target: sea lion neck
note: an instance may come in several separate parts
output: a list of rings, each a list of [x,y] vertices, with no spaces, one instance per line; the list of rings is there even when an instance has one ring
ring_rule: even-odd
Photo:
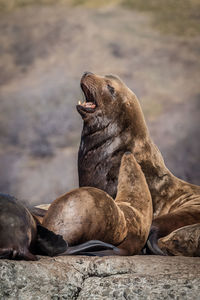
[[[118,137],[123,130],[120,128],[116,122],[114,122],[108,118],[104,118],[104,120],[101,119],[101,123],[97,118],[96,122],[91,122],[85,121],[83,123],[83,128],[81,136],[81,142],[80,146],[79,153],[80,156],[85,155],[87,156],[88,152],[93,152],[93,156],[94,160],[98,161],[102,155],[102,154],[99,156],[98,152],[102,152],[101,148],[102,148],[103,144],[105,146],[105,150],[103,154],[104,157],[109,155],[108,147],[106,147],[106,145],[111,146],[115,141],[116,137]]]
[[[82,137],[87,136],[91,136],[99,132],[100,131],[105,131],[105,129],[109,127],[109,126],[112,122],[113,121],[108,118],[103,116],[101,112],[102,111],[100,111],[96,113],[92,116],[88,116],[90,117],[88,118],[83,119],[83,124]]]

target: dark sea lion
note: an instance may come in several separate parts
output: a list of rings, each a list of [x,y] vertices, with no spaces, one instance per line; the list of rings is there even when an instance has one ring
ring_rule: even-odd
[[[149,189],[151,193],[153,204],[154,217],[153,224],[149,239],[149,243],[152,250],[155,254],[160,253],[156,245],[158,239],[167,235],[173,231],[181,227],[197,223],[200,221],[200,187],[190,184],[179,179],[172,174],[167,168],[160,152],[150,137],[139,102],[136,96],[118,77],[112,75],[100,76],[88,72],[84,74],[81,80],[81,87],[85,96],[85,102],[76,106],[83,119],[83,128],[82,132],[78,158],[79,186],[91,186],[102,189],[115,198],[117,191],[117,186],[120,162],[123,154],[127,151],[132,152],[136,160],[140,165],[147,181]]]
[[[143,173],[140,167],[131,153],[125,153],[122,158],[119,176],[116,199],[114,201],[112,197],[102,190],[91,187],[84,187],[73,190],[57,199],[52,203],[44,217],[42,225],[54,232],[61,235],[71,246],[95,239],[118,246],[110,250],[97,252],[96,255],[129,255],[138,254],[144,246],[148,236],[152,219],[152,202],[150,193]]]
[[[22,258],[28,260],[37,260],[36,256],[31,253],[31,248],[33,248],[33,245],[36,240],[37,231],[37,227],[36,223],[34,219],[27,209],[22,205],[14,198],[8,195],[0,194],[0,258]]]
[[[84,251],[88,252],[92,249],[116,249],[111,245],[109,245],[100,241],[90,241],[81,245],[78,245],[74,247],[68,247],[67,242],[63,239],[61,235],[57,235],[51,231],[38,224],[36,220],[25,206],[16,199],[15,198],[5,194],[0,194],[0,258],[14,259],[37,260],[36,254],[52,256],[78,254]]]

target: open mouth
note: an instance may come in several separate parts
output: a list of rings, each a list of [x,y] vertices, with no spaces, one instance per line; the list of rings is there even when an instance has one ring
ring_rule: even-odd
[[[85,97],[85,101],[83,102],[79,101],[78,105],[82,107],[81,108],[85,111],[90,112],[94,112],[97,106],[97,104],[95,98],[93,94],[89,89],[84,83],[81,83],[81,88],[83,92]]]

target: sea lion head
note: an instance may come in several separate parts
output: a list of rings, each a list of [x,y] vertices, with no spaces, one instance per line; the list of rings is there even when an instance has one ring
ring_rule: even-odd
[[[138,101],[135,95],[123,82],[118,76],[112,75],[99,76],[90,72],[85,72],[82,77],[80,83],[81,88],[84,94],[85,100],[82,104],[79,100],[79,103],[77,109],[84,121],[89,126],[95,127],[99,130],[107,126],[111,123],[118,123],[121,129],[123,128],[132,127],[136,128],[138,124],[143,125],[144,121],[142,112]]]

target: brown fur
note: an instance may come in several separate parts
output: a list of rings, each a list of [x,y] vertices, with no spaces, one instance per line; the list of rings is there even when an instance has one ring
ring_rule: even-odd
[[[118,254],[119,250],[112,245],[104,243],[100,241],[89,241],[83,244],[72,247],[69,247],[61,235],[57,235],[53,232],[42,226],[38,222],[24,205],[15,198],[5,194],[0,194],[0,258],[14,259],[37,260],[36,254],[46,255],[50,256],[79,254],[88,250],[90,256],[92,251],[97,248],[104,249],[110,249],[115,250]]]
[[[178,228],[200,222],[200,187],[190,184],[179,179],[172,174],[167,168],[160,152],[151,139],[144,118],[139,102],[135,94],[116,76],[100,76],[90,73],[86,73],[81,80],[81,86],[88,100],[96,102],[96,108],[89,112],[85,110],[83,105],[78,105],[77,109],[84,121],[80,147],[78,164],[79,170],[79,180],[80,186],[93,186],[108,192],[111,196],[115,197],[117,189],[117,185],[120,163],[122,155],[127,151],[131,151],[137,161],[140,165],[144,174],[152,197],[154,216],[153,224],[156,229],[158,238],[165,236]]]
[[[164,237],[159,240],[158,244],[162,251],[170,255],[174,255],[195,256],[200,256],[200,223],[196,224],[195,224],[182,227],[172,232],[168,235]]]
[[[73,190],[57,199],[53,202],[43,220],[43,226],[56,233],[61,234],[66,241],[71,245],[82,243],[94,239],[98,239],[117,246],[122,250],[117,254],[122,255],[132,255],[140,252],[146,241],[150,228],[152,216],[152,203],[150,193],[144,176],[140,167],[135,160],[132,154],[126,152],[122,159],[119,175],[119,179],[117,195],[115,200],[102,190],[90,187],[84,187]]]

